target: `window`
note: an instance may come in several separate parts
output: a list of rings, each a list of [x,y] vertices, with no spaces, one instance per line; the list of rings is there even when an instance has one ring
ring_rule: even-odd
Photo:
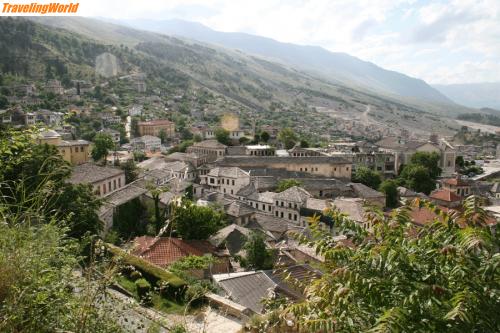
[[[279,215],[278,211],[275,211],[275,216],[278,217],[278,213]]]
[[[268,206],[268,211],[271,211],[272,207],[271,209],[271,205]]]
[[[234,187],[235,184],[235,180],[232,180],[232,184]]]
[[[119,178],[118,181],[118,187],[121,187],[121,178]]]
[[[113,182],[113,189],[116,190],[116,179],[114,179]]]
[[[322,197],[323,196],[323,192],[321,189],[319,192],[319,196]]]
[[[231,190],[231,194],[233,194],[233,190]]]
[[[279,202],[277,200],[276,202],[276,206],[279,206]]]
[[[281,217],[282,219],[284,217],[284,213],[282,211],[280,215]]]
[[[289,203],[289,208],[292,208],[292,203]]]
[[[215,180],[212,178],[210,178],[210,183],[213,184],[215,183]]]
[[[297,209],[298,205],[296,204],[294,204],[294,208]]]
[[[284,202],[282,200],[281,204],[281,207],[284,207]]]
[[[291,220],[292,219],[292,215],[290,212],[288,215],[288,219]]]
[[[103,194],[106,194],[106,184],[103,184]]]
[[[109,181],[108,184],[108,189],[110,193],[111,191],[111,181]]]
[[[294,214],[294,221],[297,221],[297,214]]]

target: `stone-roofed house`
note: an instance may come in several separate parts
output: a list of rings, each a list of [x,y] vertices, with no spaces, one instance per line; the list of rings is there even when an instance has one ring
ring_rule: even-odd
[[[282,169],[295,172],[303,172],[318,176],[338,178],[338,179],[351,180],[352,163],[344,158],[340,157],[323,156],[303,157],[259,156],[226,156],[215,163],[220,166],[233,166],[248,170],[257,168],[270,169]]]
[[[150,135],[144,135],[144,136],[133,138],[129,141],[134,150],[144,151],[148,151],[152,152],[161,150],[161,139],[158,137]]]
[[[235,200],[224,206],[225,213],[232,222],[238,225],[245,225],[250,222],[254,217],[257,210],[243,202],[237,201]]]
[[[500,183],[497,182],[493,184],[490,191],[493,197],[497,199],[500,199]]]
[[[208,174],[200,176],[200,184],[206,185],[216,191],[222,193],[234,195],[242,188],[250,184],[250,177],[249,173],[237,167],[216,167],[210,170]]]
[[[296,224],[300,224],[300,210],[306,203],[308,198],[312,197],[310,193],[298,186],[293,186],[282,192],[278,193],[274,195],[275,207],[274,216],[284,219],[289,222]]]
[[[366,220],[365,215],[366,211],[365,204],[364,200],[360,198],[338,198],[332,201],[332,206],[337,209],[342,213],[347,214],[349,218],[361,225],[364,229],[371,230],[372,226],[369,221]],[[333,230],[333,235],[337,234],[337,230]]]
[[[115,144],[115,145],[119,145],[120,143],[120,132],[116,130],[110,128],[107,128],[103,129],[99,132],[106,134],[110,136]]]
[[[349,185],[355,193],[355,196],[363,199],[370,204],[378,206],[381,208],[385,207],[386,203],[386,198],[385,194],[375,190],[361,183],[350,183]]]
[[[419,194],[416,192],[412,190],[405,187],[399,186],[397,187],[398,195],[400,200],[405,200],[409,201],[413,200],[418,197],[419,197]]]
[[[90,163],[86,163],[74,167],[70,178],[69,182],[73,184],[89,184],[93,186],[93,189],[96,194],[102,197],[110,194],[125,186],[125,172],[120,169],[108,167],[103,167]]]
[[[398,174],[402,164],[409,164],[412,156],[417,152],[437,152],[441,157],[439,165],[442,170],[442,176],[451,176],[455,171],[456,149],[450,144],[446,140],[442,140],[438,143],[434,143],[429,141],[421,141],[409,140],[399,137],[386,137],[375,143],[381,151],[395,154],[395,173]]]
[[[221,296],[227,297],[233,301],[258,314],[263,312],[263,305],[262,300],[266,298],[285,297],[290,301],[297,301],[304,298],[303,290],[293,284],[293,281],[300,281],[306,285],[321,276],[320,272],[313,269],[307,265],[298,265],[274,270],[242,272],[227,274],[218,274],[213,276],[213,280],[220,288]]]
[[[319,222],[322,222],[326,226],[331,227],[333,223],[330,217],[324,215],[324,212],[332,207],[332,200],[317,199],[313,198],[308,198],[305,205],[300,209],[300,225],[304,227],[308,226],[309,220],[315,216],[319,217]]]
[[[250,229],[240,226],[236,224],[230,224],[217,232],[209,238],[209,242],[218,249],[221,250],[227,249],[231,256],[238,255],[242,251],[245,244],[251,231]]]
[[[187,148],[186,153],[195,153],[201,155],[207,155],[210,157],[210,161],[213,161],[226,155],[227,151],[227,146],[221,143],[216,140],[203,140],[205,141],[198,142]]]
[[[213,255],[218,261],[200,275],[205,276],[209,275],[209,272],[214,274],[227,273],[231,271],[230,263],[227,255],[219,253],[215,247],[209,242],[205,240],[185,240],[169,237],[160,237],[143,236],[133,239],[134,246],[131,253],[156,265],[165,268],[180,259],[191,255],[198,256],[209,254]]]

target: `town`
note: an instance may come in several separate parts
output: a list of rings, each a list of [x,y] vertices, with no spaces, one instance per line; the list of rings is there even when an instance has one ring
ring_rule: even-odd
[[[56,226],[76,242],[68,251],[79,254],[69,263],[57,263],[66,269],[59,272],[76,280],[59,287],[73,296],[89,292],[89,307],[112,317],[111,327],[97,326],[96,331],[171,332],[324,332],[335,331],[329,313],[342,318],[335,305],[351,303],[356,291],[365,290],[374,299],[391,290],[376,272],[393,277],[394,294],[403,293],[407,303],[431,293],[429,309],[439,307],[437,299],[451,290],[440,287],[446,273],[466,284],[470,273],[484,276],[484,293],[491,296],[482,306],[494,318],[498,303],[498,247],[496,230],[500,215],[500,131],[469,126],[465,122],[457,129],[410,130],[407,126],[368,118],[372,107],[366,103],[366,112],[350,111],[347,104],[336,105],[337,116],[330,116],[307,102],[273,103],[267,111],[238,99],[172,73],[168,81],[136,66],[122,64],[111,52],[102,52],[95,58],[95,73],[69,76],[66,65],[55,60],[47,64],[42,79],[21,79],[6,71],[0,75],[0,151],[2,155],[0,221],[9,227],[18,224]],[[400,290],[398,270],[407,269],[432,277],[428,282],[417,277],[410,283],[431,285],[431,289],[413,297]],[[449,254],[462,251],[468,267],[459,273],[417,267],[427,259],[438,265],[448,266]],[[462,316],[447,313],[440,325],[465,325]],[[353,271],[349,262],[370,272],[364,277]],[[300,318],[305,312],[315,315],[316,324]],[[50,230],[37,241],[52,244]],[[349,327],[349,319],[339,319],[340,332]],[[498,318],[480,327],[498,327]],[[491,261],[479,267],[473,266],[484,257]]]

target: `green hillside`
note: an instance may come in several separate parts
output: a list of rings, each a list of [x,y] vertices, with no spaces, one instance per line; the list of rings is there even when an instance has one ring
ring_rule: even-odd
[[[421,104],[362,91],[330,82],[279,64],[238,52],[191,41],[136,30],[92,19],[61,17],[56,18],[44,17],[30,20],[7,18],[0,19],[0,46],[7,51],[1,60],[2,71],[7,80],[46,80],[53,77],[61,80],[65,84],[69,84],[69,80],[80,79],[96,82],[106,82],[104,78],[96,76],[94,68],[97,56],[104,52],[109,52],[118,58],[122,75],[134,72],[145,72],[152,87],[179,89],[203,89],[232,101],[247,121],[255,119],[262,123],[270,123],[280,126],[293,126],[304,133],[334,133],[338,131],[355,135],[366,132],[365,127],[374,128],[373,132],[381,133],[386,130],[397,132],[399,127],[411,128],[413,132],[422,134],[439,129],[444,135],[453,131],[459,127],[441,116],[471,111],[462,107],[451,111],[449,105],[442,110],[439,105]],[[351,134],[343,124],[352,120],[363,125]]]

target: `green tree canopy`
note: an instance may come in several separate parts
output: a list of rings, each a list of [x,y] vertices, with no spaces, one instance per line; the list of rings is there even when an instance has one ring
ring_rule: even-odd
[[[427,152],[416,152],[411,158],[411,164],[419,165],[423,166],[428,169],[431,178],[436,179],[440,175],[442,171],[439,165],[440,159],[440,155],[436,152],[429,153]]]
[[[0,156],[5,157],[0,160],[0,192],[6,205],[12,209],[7,212],[14,214],[27,208],[15,203],[21,202],[28,203],[25,199],[28,194],[37,193],[44,191],[45,195],[43,195],[44,203],[40,206],[43,210],[42,214],[52,218],[61,217],[57,219],[69,228],[68,235],[80,239],[85,233],[98,234],[102,229],[102,224],[98,217],[97,213],[102,201],[93,194],[91,186],[87,185],[70,184],[67,181],[71,173],[71,167],[59,154],[55,146],[49,145],[36,145],[33,141],[33,133],[29,131],[17,131],[11,130],[0,133]]]
[[[95,135],[93,143],[94,144],[91,153],[91,155],[94,161],[99,161],[102,159],[106,164],[106,159],[108,155],[110,150],[112,150],[115,146],[113,140],[110,135],[103,133],[99,133]]]
[[[390,208],[394,208],[397,207],[398,203],[398,191],[397,189],[398,185],[396,181],[392,179],[388,179],[383,181],[380,185],[378,190],[386,195],[386,206]]]
[[[292,129],[287,127],[288,128],[283,128],[278,134],[278,139],[285,147],[285,149],[289,149],[293,148],[296,143],[298,139],[297,135],[296,134]]]
[[[417,192],[422,192],[428,194],[436,188],[435,180],[430,176],[429,169],[424,166],[420,165],[413,164],[409,164],[404,167],[399,177],[400,182],[405,186]]]
[[[380,213],[372,214],[373,232],[368,232],[347,217],[332,211],[330,215],[336,224],[349,238],[348,244],[339,241],[320,228],[316,218],[311,224],[313,239],[300,238],[301,242],[314,247],[325,259],[321,266],[323,276],[311,282],[294,281],[305,290],[307,297],[295,304],[286,304],[268,316],[268,327],[274,325],[297,325],[305,332],[500,332],[499,300],[500,276],[499,236],[484,226],[485,212],[480,208],[476,197],[468,197],[462,215],[449,215],[428,202],[418,201],[414,204],[435,213],[436,218],[417,230],[408,213],[411,207],[405,206],[395,210],[387,217]]]
[[[372,188],[373,189],[377,190],[379,187],[382,181],[382,177],[381,177],[380,173],[377,172],[369,168],[365,167],[358,167],[352,176],[352,181],[354,182],[361,183]]]
[[[171,219],[173,223],[173,227],[183,239],[206,239],[224,226],[225,222],[224,214],[209,207],[197,206],[187,199],[183,199],[180,205],[174,205],[171,209]]]
[[[294,186],[301,186],[302,184],[301,182],[295,179],[283,179],[279,181],[278,184],[276,191],[278,192],[282,192]]]
[[[215,136],[217,141],[221,143],[226,145],[230,145],[231,143],[231,141],[229,135],[230,135],[229,131],[226,130],[222,128],[217,128],[215,131]]]
[[[260,137],[262,141],[266,143],[268,142],[270,138],[270,134],[268,132],[264,131],[262,133],[261,131]]]
[[[273,267],[273,252],[267,249],[264,237],[262,233],[256,232],[255,231],[250,234],[246,243],[245,242],[244,249],[246,250],[246,254],[242,261],[243,266],[248,268],[257,270],[270,269]]]
[[[125,162],[126,163],[121,164],[120,168],[125,172],[125,177],[127,185],[128,184],[136,180],[138,176],[138,169],[134,160],[130,159]]]

